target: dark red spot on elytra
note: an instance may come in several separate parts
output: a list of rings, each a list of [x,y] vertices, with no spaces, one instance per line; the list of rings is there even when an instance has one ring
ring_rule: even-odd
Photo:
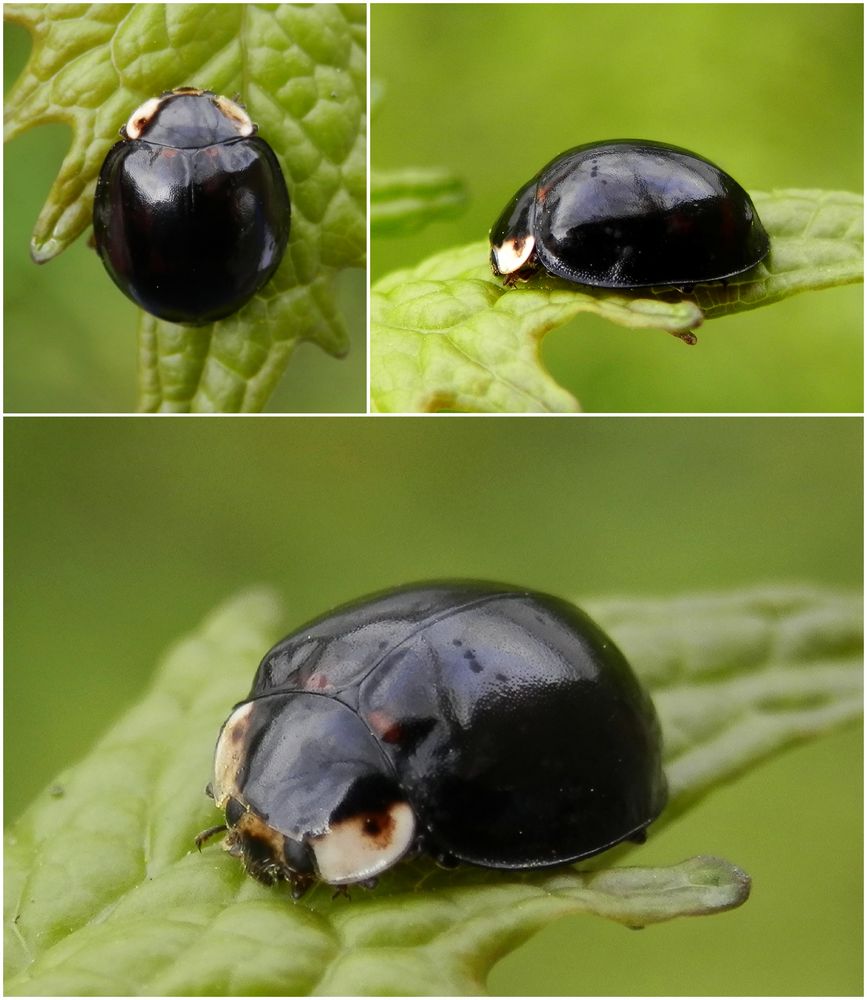
[[[367,722],[382,742],[393,744],[402,742],[406,735],[405,729],[400,723],[387,713],[380,711],[373,711],[367,717]]]

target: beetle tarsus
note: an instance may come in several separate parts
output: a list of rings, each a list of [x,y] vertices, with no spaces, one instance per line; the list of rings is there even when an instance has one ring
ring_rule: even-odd
[[[679,339],[686,344],[692,346],[697,345],[698,339],[695,333],[691,331],[670,331],[672,335]]]

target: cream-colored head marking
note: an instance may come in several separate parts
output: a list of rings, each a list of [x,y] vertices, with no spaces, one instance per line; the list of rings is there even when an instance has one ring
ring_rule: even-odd
[[[145,102],[132,113],[125,127],[126,136],[130,139],[138,139],[144,130],[150,123],[153,117],[159,108],[162,102],[162,98],[151,98]]]
[[[164,102],[171,95],[164,95],[160,97],[150,98],[134,111],[124,128],[128,139],[138,139],[152,120],[154,116]],[[247,137],[255,133],[256,127],[244,109],[234,102],[223,96],[216,96],[213,101],[217,108],[236,125],[240,136]],[[172,93],[180,95],[185,94],[199,95],[204,92],[196,88],[178,88]]]
[[[238,126],[239,135],[246,137],[252,135],[255,131],[255,126],[244,109],[234,102],[223,96],[217,96],[214,100],[214,102],[221,112]]]
[[[409,803],[397,801],[382,811],[362,813],[333,824],[324,834],[308,838],[314,854],[319,875],[326,882],[337,885],[358,882],[372,877],[391,867],[405,854],[412,844],[415,832],[415,819]]]
[[[242,766],[248,743],[247,738],[251,722],[251,715],[256,702],[247,702],[238,707],[227,720],[220,734],[215,754],[213,791],[215,802],[218,808],[224,809],[229,798],[238,796],[237,778]]]
[[[535,245],[535,238],[529,235],[523,238],[507,239],[499,246],[492,247],[498,272],[505,275],[510,274],[520,269],[527,261],[533,252]]]

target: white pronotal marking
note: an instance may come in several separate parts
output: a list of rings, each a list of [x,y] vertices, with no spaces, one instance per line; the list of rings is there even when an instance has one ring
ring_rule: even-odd
[[[214,101],[216,105],[223,114],[236,124],[240,136],[247,137],[253,134],[256,128],[244,109],[234,102],[223,96],[217,96]]]
[[[162,103],[162,98],[151,98],[145,102],[132,113],[125,127],[126,136],[130,139],[138,139],[147,125],[149,124]]]
[[[218,808],[224,808],[228,799],[237,793],[237,777],[242,764],[242,759],[247,747],[246,735],[249,729],[250,718],[255,702],[247,702],[236,709],[226,722],[220,734],[215,754],[213,791],[215,802]]]
[[[372,877],[392,866],[405,854],[412,844],[415,832],[415,818],[408,802],[396,802],[381,812],[360,814],[334,824],[323,835],[310,838],[309,843],[313,850],[319,875],[326,882],[337,885],[359,882]]]
[[[493,247],[497,270],[504,275],[510,274],[520,269],[527,261],[533,252],[535,244],[534,237],[528,235],[523,238],[517,238],[504,241],[499,247]]]

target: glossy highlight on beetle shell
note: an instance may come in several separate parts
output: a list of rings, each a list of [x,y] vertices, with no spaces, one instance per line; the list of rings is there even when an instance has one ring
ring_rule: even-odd
[[[240,105],[211,92],[185,86],[151,99],[135,110],[102,165],[96,189],[93,218],[95,246],[108,273],[120,290],[148,313],[168,321],[190,325],[208,324],[234,313],[270,280],[284,255],[290,228],[290,201],[279,161]]]
[[[768,255],[771,245],[750,197],[734,179],[707,159],[682,148],[647,140],[612,140],[581,145],[556,157],[516,193],[490,230],[491,260],[494,273],[505,277],[508,285],[542,270],[575,284],[617,289],[672,286],[677,287],[730,279],[753,268]]]
[[[369,884],[405,856],[426,852],[448,867],[461,862],[494,869],[527,869],[561,864],[598,853],[626,839],[639,840],[666,803],[666,784],[661,765],[661,735],[653,705],[618,649],[594,622],[573,605],[549,595],[492,583],[459,581],[412,585],[377,594],[338,608],[295,631],[264,656],[248,696],[228,717],[218,738],[210,793],[226,818],[225,826],[201,835],[200,842],[217,830],[226,829],[225,849],[242,860],[249,874],[266,883],[287,879],[296,898],[318,879],[334,885]]]

